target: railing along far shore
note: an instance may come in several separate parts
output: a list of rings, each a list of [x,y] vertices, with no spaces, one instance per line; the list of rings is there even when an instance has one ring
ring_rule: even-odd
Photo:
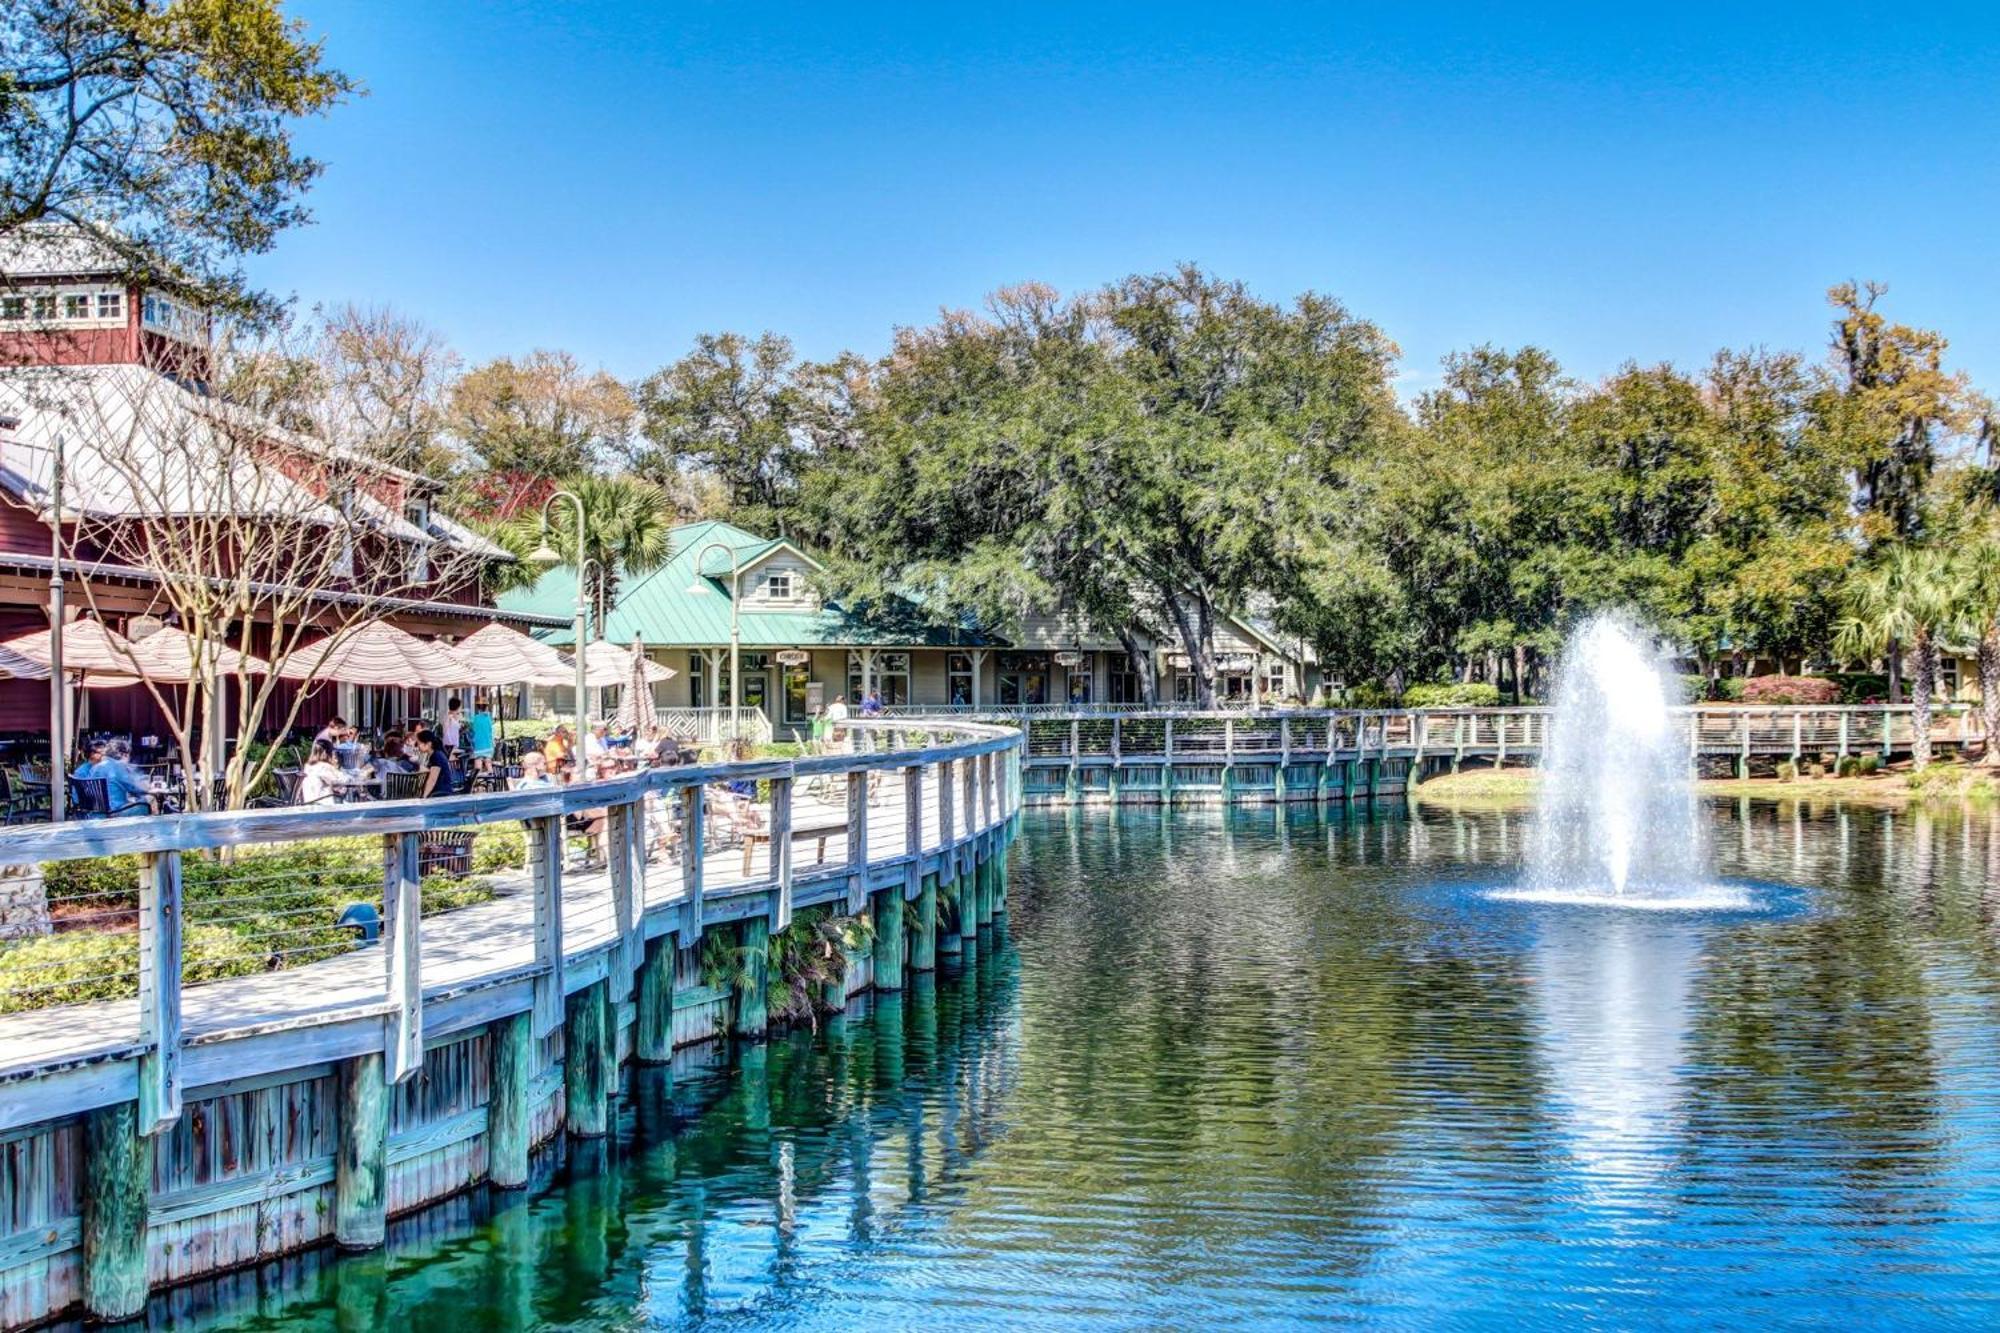
[[[421,1067],[427,1041],[525,1009],[538,1039],[561,1029],[566,994],[610,975],[629,984],[650,938],[673,933],[684,950],[714,924],[759,919],[778,932],[808,906],[859,915],[883,887],[909,885],[1000,835],[1020,805],[1021,731],[966,719],[852,719],[827,754],[651,769],[588,784],[427,800],[113,819],[0,829],[0,862],[16,880],[56,864],[113,858],[68,911],[43,926],[43,940],[79,936],[120,952],[103,997],[43,1006],[21,1001],[0,1016],[0,1131],[136,1098],[141,1133],[152,1133],[181,1114],[182,1090],[377,1050],[393,1083]],[[190,938],[219,939],[254,913],[312,912],[322,933],[327,904],[255,875],[353,849],[357,838],[378,847],[337,945],[294,964],[283,941],[254,940],[249,968],[194,966]],[[524,829],[522,861],[486,875],[480,901],[436,912],[426,898],[465,877],[468,834]],[[200,860],[202,894],[189,892],[194,860]]]

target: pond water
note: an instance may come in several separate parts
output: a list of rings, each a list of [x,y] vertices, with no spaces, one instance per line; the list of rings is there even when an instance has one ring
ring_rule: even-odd
[[[1283,1326],[1326,1319],[1432,1327],[1568,1320],[1603,1327],[1764,1323],[1996,1325],[2000,1300],[2000,825],[1990,811],[1944,816],[1746,806],[1714,809],[1711,850],[1744,895],[1709,911],[1637,912],[1506,899],[1530,820],[1517,815],[1338,811],[1030,812],[1016,854],[1009,936],[969,969],[726,1062],[689,1060],[667,1092],[657,1073],[635,1073],[615,1140],[545,1160],[546,1188],[521,1196],[476,1192],[396,1225],[387,1256],[307,1256],[157,1298],[176,1326],[408,1328]]]

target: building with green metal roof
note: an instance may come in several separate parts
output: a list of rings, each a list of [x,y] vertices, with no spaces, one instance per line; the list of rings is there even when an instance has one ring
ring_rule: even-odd
[[[777,734],[806,729],[816,708],[841,693],[857,705],[872,688],[885,704],[977,707],[1139,701],[1134,665],[1117,642],[1082,632],[1059,617],[1030,617],[1006,634],[935,624],[910,602],[870,607],[865,616],[821,599],[813,585],[819,562],[784,537],[768,538],[715,519],[677,526],[669,560],[655,572],[619,578],[615,605],[604,609],[599,636],[624,646],[639,640],[649,656],[677,673],[654,689],[661,708],[711,708],[729,704],[732,627],[736,634],[743,704],[763,710]],[[1244,684],[1243,697],[1296,691],[1302,664],[1270,635],[1239,619],[1224,617],[1218,625],[1218,651]],[[577,590],[573,568],[547,570],[533,587],[504,595],[498,603],[505,612],[569,616]],[[1162,646],[1150,664],[1168,700],[1184,661]],[[544,640],[567,650],[573,631],[541,630]],[[566,712],[567,692],[557,690],[549,703]]]

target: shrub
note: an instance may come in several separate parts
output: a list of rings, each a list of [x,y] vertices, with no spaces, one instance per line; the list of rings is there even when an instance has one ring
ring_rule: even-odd
[[[1849,778],[1857,776],[1861,770],[1860,757],[1852,755],[1839,758],[1837,769],[1837,775],[1842,778]]]
[[[1708,698],[1709,682],[1706,676],[1698,674],[1683,674],[1678,677],[1682,702],[1687,705],[1704,701]]]
[[[1783,705],[1832,705],[1840,700],[1841,690],[1837,682],[1821,677],[1807,677],[1770,674],[1752,677],[1744,682],[1741,693],[1742,702]]]
[[[1881,764],[1880,755],[1873,753],[1867,753],[1860,756],[1858,760],[1858,771],[1861,776],[1871,776],[1879,771]]]
[[[1824,678],[1834,682],[1839,688],[1839,702],[1845,704],[1863,704],[1885,701],[1888,695],[1888,684],[1886,674],[1867,673],[1830,672]]]
[[[1458,683],[1412,685],[1405,690],[1401,702],[1405,708],[1496,707],[1501,700],[1498,686],[1482,682]]]
[[[1743,698],[1745,682],[1743,677],[1723,677],[1714,682],[1713,696],[1716,700],[1724,702],[1739,702]]]
[[[1344,707],[1360,709],[1369,709],[1394,707],[1398,698],[1380,683],[1364,682],[1345,688]]]
[[[1808,769],[1809,777],[1816,779],[1824,779],[1827,775],[1827,767],[1821,762],[1812,762]]]
[[[1776,772],[1777,780],[1782,783],[1792,782],[1798,775],[1798,766],[1790,760],[1779,762]]]

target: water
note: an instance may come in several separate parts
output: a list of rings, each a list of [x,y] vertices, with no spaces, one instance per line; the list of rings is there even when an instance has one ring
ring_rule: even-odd
[[[1516,879],[1533,818],[1492,814],[1231,811],[1030,813],[1017,854],[1010,950],[825,1034],[789,1037],[735,1069],[683,1069],[671,1099],[642,1074],[614,1142],[550,1169],[547,1191],[527,1199],[476,1193],[398,1226],[391,1256],[336,1261],[318,1253],[158,1298],[178,1327],[454,1329],[1280,1327],[1327,1320],[1406,1326],[1996,1325],[2000,1311],[2000,819],[1749,807],[1698,811],[1721,877],[1754,886],[1755,910],[1653,913],[1492,900],[1488,890]]]
[[[1555,694],[1555,712],[1544,763],[1537,834],[1528,867],[1527,892],[1539,897],[1572,896],[1610,901],[1643,899],[1655,906],[1726,907],[1739,899],[1732,890],[1710,884],[1692,784],[1691,759],[1667,711],[1677,698],[1678,683],[1648,646],[1646,636],[1624,617],[1604,613],[1583,624],[1566,643]]]

